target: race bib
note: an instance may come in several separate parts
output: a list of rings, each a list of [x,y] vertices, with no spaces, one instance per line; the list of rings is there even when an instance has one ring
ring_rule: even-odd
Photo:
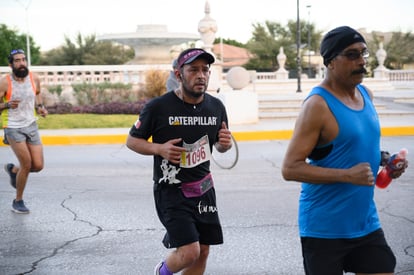
[[[188,144],[184,142],[183,143],[183,147],[187,150],[183,152],[182,151],[181,158],[180,167],[185,168],[190,168],[194,167],[211,159],[211,153],[209,145],[209,140],[207,135],[205,135],[193,144]]]

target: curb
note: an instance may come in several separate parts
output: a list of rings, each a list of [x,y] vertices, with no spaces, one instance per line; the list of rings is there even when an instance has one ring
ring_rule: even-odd
[[[86,134],[82,135],[45,135],[41,136],[43,145],[92,145],[115,144],[125,144],[128,135],[128,131],[124,134],[98,134],[90,135]],[[294,130],[264,130],[262,131],[236,131],[232,133],[237,141],[252,141],[275,140],[287,140],[291,138]],[[414,136],[414,126],[397,126],[395,127],[382,127],[381,132],[383,137],[388,136]],[[0,146],[5,146],[7,145],[1,144]]]

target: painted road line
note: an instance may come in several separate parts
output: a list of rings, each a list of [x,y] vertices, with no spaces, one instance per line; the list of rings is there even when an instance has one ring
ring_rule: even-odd
[[[41,137],[43,145],[86,145],[109,144],[125,144],[128,133],[122,134],[106,134],[92,134],[90,135],[86,134],[78,135],[74,134],[68,135],[42,135]],[[238,131],[232,133],[237,141],[249,141],[272,140],[287,140],[291,138],[293,134],[293,130],[263,130],[259,131]],[[397,126],[393,127],[382,127],[381,132],[382,136],[414,136],[414,126]],[[3,144],[0,144],[0,146],[7,146]]]

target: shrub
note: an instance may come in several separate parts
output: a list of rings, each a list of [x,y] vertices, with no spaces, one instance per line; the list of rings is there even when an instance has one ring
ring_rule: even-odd
[[[105,83],[91,83],[73,84],[72,87],[78,104],[74,105],[61,101],[55,104],[47,105],[48,112],[52,114],[88,113],[95,114],[139,114],[149,98],[141,95],[139,91],[142,90],[142,86],[138,86],[133,89],[131,84],[116,83],[103,82]],[[52,87],[52,93],[61,93],[61,85],[56,87]]]
[[[139,114],[143,108],[147,101],[145,100],[140,100],[140,101],[129,103],[114,102],[106,103],[101,103],[93,105],[75,106],[72,109],[72,113],[82,113],[105,114]]]
[[[56,94],[59,98],[61,95],[63,90],[62,85],[49,85],[48,87],[47,85],[47,90],[52,94]]]
[[[148,100],[140,100],[135,102],[118,102],[100,103],[91,105],[74,106],[69,103],[58,103],[54,105],[47,107],[49,114],[61,114],[80,113],[103,114],[139,114],[143,108],[147,101]]]
[[[129,102],[134,101],[138,99],[138,93],[132,93],[132,84],[130,84],[104,82],[102,83],[91,83],[73,84],[72,86],[74,93],[79,105],[83,105],[103,103],[116,101],[117,102]]]
[[[165,93],[166,91],[166,82],[169,74],[170,73],[166,71],[154,70],[147,70],[145,76],[145,93],[146,97],[151,98],[157,97]]]
[[[72,104],[68,103],[57,103],[51,106],[47,106],[48,113],[51,114],[65,114],[72,113],[72,108],[73,108]]]

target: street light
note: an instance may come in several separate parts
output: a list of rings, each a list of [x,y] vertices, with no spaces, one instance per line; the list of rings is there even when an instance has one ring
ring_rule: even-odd
[[[296,24],[297,30],[297,40],[296,38],[297,53],[297,93],[302,92],[301,89],[301,66],[300,49],[300,45],[301,41],[300,36],[301,34],[300,29],[300,25],[299,6],[299,0],[297,0],[297,20]]]
[[[15,1],[22,5],[25,10],[26,28],[26,55],[28,67],[30,67],[31,63],[31,58],[30,43],[29,32],[28,15],[28,10],[31,3],[31,0],[28,1],[27,5],[25,5],[21,2],[18,0]]]
[[[307,26],[308,32],[308,76],[310,79],[311,75],[311,40],[310,17],[310,13],[311,5],[307,5],[306,7],[308,10],[308,22]]]

